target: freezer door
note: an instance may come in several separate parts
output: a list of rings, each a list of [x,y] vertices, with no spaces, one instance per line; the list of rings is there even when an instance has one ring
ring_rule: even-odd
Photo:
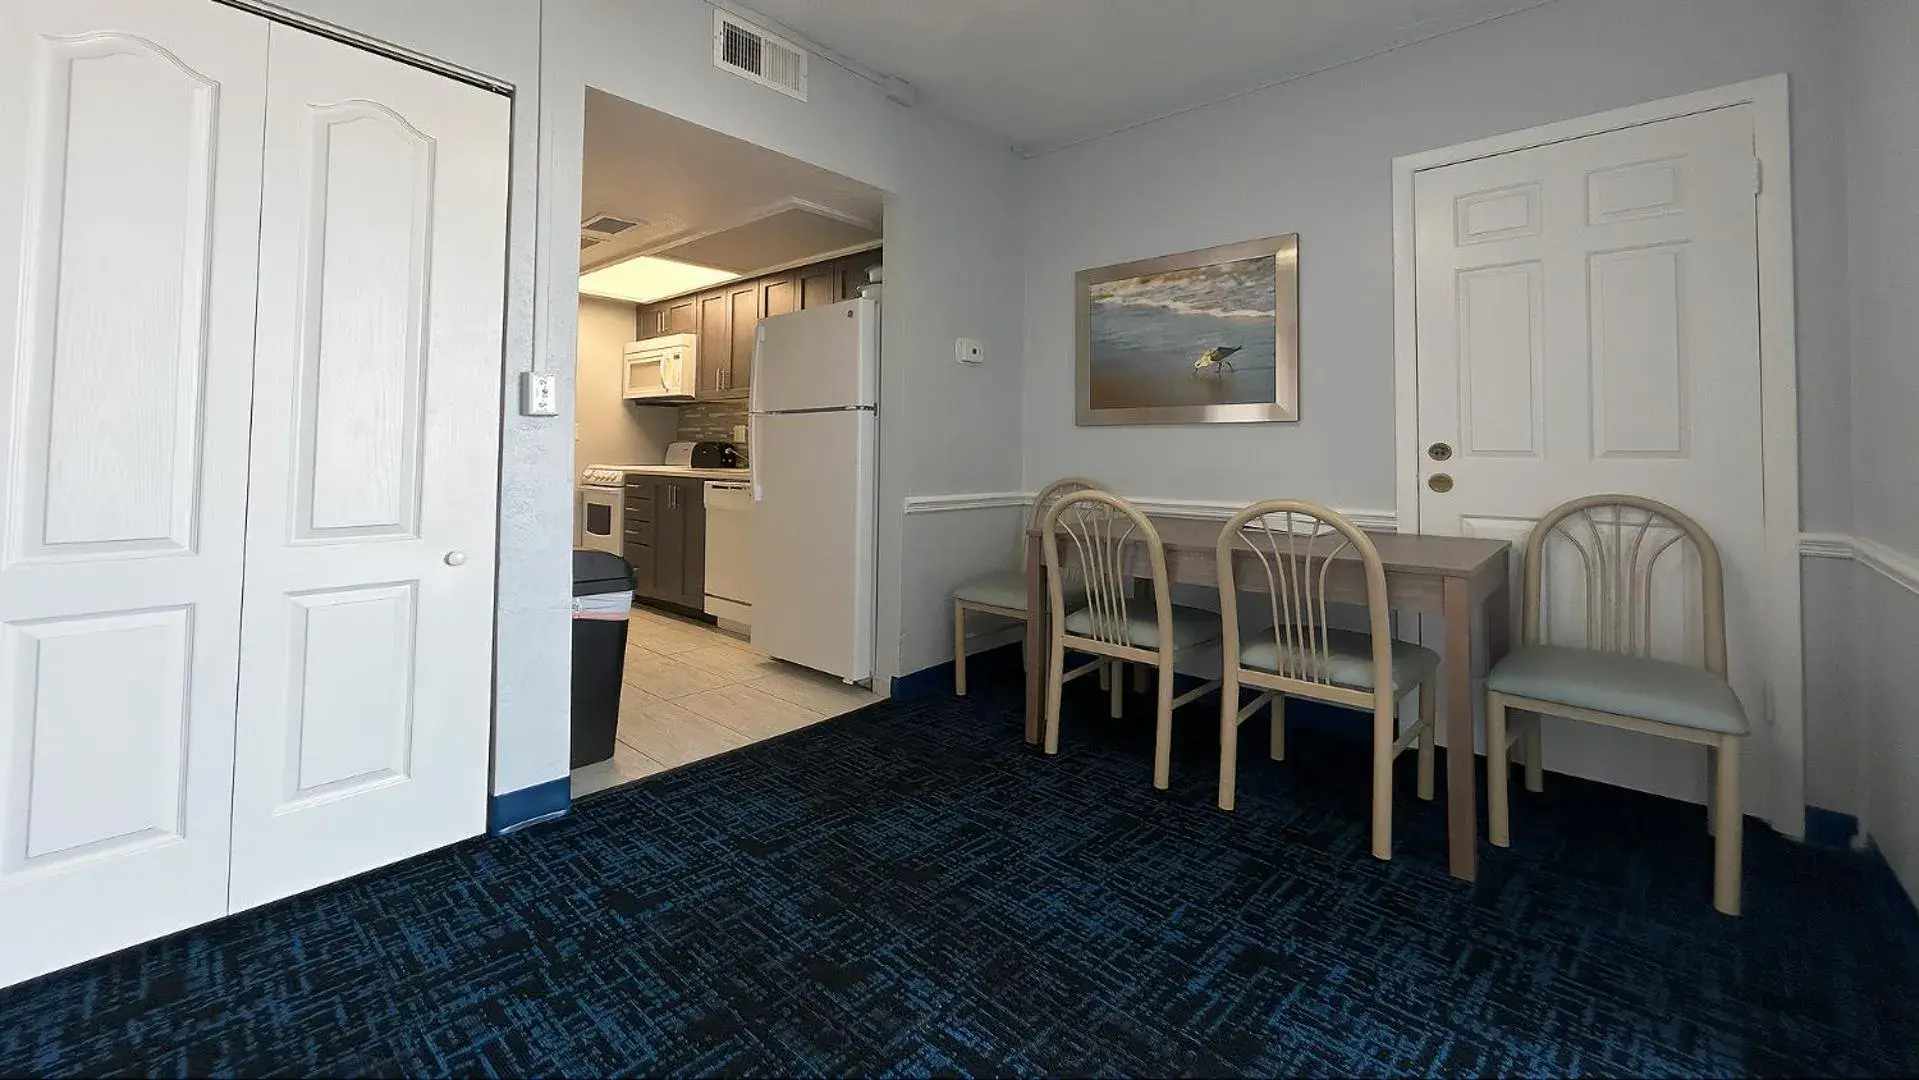
[[[859,299],[765,319],[758,325],[751,388],[751,410],[764,413],[833,408],[875,404],[878,330],[878,306],[873,300]]]
[[[755,474],[755,593],[750,643],[758,651],[855,682],[872,677],[875,569],[874,415],[869,410],[758,416],[752,450]]]

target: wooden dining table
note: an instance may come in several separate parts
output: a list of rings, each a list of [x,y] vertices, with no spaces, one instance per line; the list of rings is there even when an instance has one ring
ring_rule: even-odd
[[[1469,881],[1476,877],[1477,833],[1472,645],[1475,620],[1484,622],[1487,666],[1504,656],[1510,644],[1509,544],[1502,540],[1369,531],[1384,566],[1388,604],[1395,612],[1434,616],[1442,620],[1444,643],[1440,675],[1445,744],[1449,868],[1454,877]],[[1050,648],[1041,530],[1036,526],[1028,535],[1026,563],[1027,594],[1025,739],[1030,745],[1039,743]],[[1169,584],[1217,588],[1216,548],[1225,521],[1155,515],[1150,517],[1164,544]],[[1338,556],[1327,580],[1327,599],[1364,605],[1366,601],[1362,565],[1351,551]],[[1240,548],[1248,566],[1235,565],[1235,580],[1243,591],[1254,591],[1266,580],[1251,549]],[[1126,575],[1151,580],[1151,564],[1142,544],[1129,544]]]

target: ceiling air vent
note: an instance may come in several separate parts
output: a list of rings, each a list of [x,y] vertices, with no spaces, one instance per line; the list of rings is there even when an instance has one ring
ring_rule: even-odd
[[[724,11],[716,9],[714,29],[714,63],[716,67],[804,101],[807,97],[807,74],[808,54],[792,43]]]
[[[625,219],[606,214],[594,214],[587,217],[581,224],[581,233],[584,238],[590,238],[597,241],[612,239],[621,233],[644,223],[640,221]]]

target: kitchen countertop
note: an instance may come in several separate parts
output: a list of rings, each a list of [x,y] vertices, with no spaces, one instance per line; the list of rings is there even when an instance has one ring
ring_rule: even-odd
[[[650,464],[618,466],[623,472],[712,480],[750,481],[752,475],[751,468],[696,468]]]

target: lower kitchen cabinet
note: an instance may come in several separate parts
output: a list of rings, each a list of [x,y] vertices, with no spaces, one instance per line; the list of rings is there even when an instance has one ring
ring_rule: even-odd
[[[697,611],[703,608],[705,531],[704,482],[698,479],[635,474],[627,476],[624,531],[624,555],[635,571],[636,593],[640,598]]]

